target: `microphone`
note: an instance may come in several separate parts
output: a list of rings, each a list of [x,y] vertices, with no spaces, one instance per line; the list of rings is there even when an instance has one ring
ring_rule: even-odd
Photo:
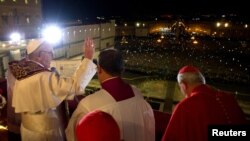
[[[53,71],[58,78],[60,75],[58,71],[57,71],[55,67],[51,67],[50,69],[52,73]]]

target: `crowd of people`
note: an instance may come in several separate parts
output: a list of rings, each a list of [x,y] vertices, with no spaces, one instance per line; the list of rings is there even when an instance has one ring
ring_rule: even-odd
[[[72,141],[76,140],[93,141],[155,141],[155,121],[154,112],[151,106],[144,98],[140,90],[124,81],[121,77],[125,66],[125,61],[130,58],[123,58],[123,53],[116,49],[108,49],[101,51],[96,64],[92,61],[95,50],[95,46],[92,39],[87,38],[83,46],[83,50],[84,58],[73,76],[69,78],[62,78],[54,71],[50,70],[49,65],[53,57],[53,53],[52,46],[43,39],[33,40],[27,45],[27,57],[22,60],[10,62],[7,76],[8,92],[8,126],[14,128],[9,128],[9,132],[16,135],[20,134],[22,141],[42,141],[46,140],[51,141],[61,141],[65,140]],[[232,95],[218,90],[207,85],[204,76],[196,67],[190,66],[185,66],[178,72],[177,79],[181,91],[187,98],[178,104],[172,114],[165,131],[162,141],[171,140],[190,140],[194,141],[203,140],[208,140],[207,127],[212,124],[225,125],[246,124],[246,118],[236,101]],[[60,107],[64,100],[71,99],[83,91],[96,72],[101,85],[101,89],[85,97],[78,104],[70,119],[64,118],[65,115]],[[154,59],[150,65],[154,66]],[[155,53],[149,55],[156,56]]]
[[[249,59],[250,50],[248,46],[244,47],[240,41],[222,40],[214,39],[207,40],[202,38],[196,39],[198,42],[197,44],[193,44],[193,40],[186,40],[180,43],[176,43],[175,38],[166,36],[160,41],[162,42],[157,42],[160,37],[156,38],[149,37],[137,38],[135,37],[126,39],[128,43],[121,43],[118,38],[115,47],[120,50],[123,54],[126,62],[126,68],[136,71],[143,72],[151,74],[158,74],[167,78],[174,78],[179,68],[185,65],[189,65],[198,66],[204,73],[209,81],[228,83],[240,84],[245,86],[249,85],[250,76],[248,72],[249,72],[249,63],[245,60]]]

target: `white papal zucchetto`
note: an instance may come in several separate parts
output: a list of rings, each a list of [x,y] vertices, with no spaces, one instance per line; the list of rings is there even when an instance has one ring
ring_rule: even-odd
[[[27,54],[30,54],[40,47],[40,46],[46,41],[42,38],[38,39],[33,39],[30,41],[29,42],[26,49],[27,50]]]

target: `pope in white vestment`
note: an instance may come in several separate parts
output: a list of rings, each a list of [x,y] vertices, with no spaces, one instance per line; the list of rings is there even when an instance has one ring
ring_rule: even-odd
[[[95,110],[100,110],[109,113],[115,119],[119,126],[120,130],[121,140],[126,141],[155,141],[155,122],[152,108],[144,99],[140,91],[136,88],[128,84],[121,79],[120,74],[123,68],[122,58],[116,50],[111,49],[102,51],[99,56],[98,67],[98,78],[102,85],[102,89],[82,99],[78,105],[77,108],[72,115],[66,130],[66,136],[68,141],[74,141],[76,140],[75,136],[76,124],[88,113]]]
[[[37,58],[33,59],[28,59],[26,58],[20,61],[14,61],[9,63],[9,67],[11,72],[16,79],[13,89],[12,107],[13,106],[16,113],[21,113],[21,133],[22,141],[62,141],[65,137],[64,133],[63,124],[59,115],[57,108],[62,101],[66,99],[72,99],[75,95],[82,92],[96,72],[96,65],[89,59],[92,59],[94,50],[92,45],[90,45],[93,41],[88,39],[85,44],[85,53],[91,57],[86,56],[79,66],[74,75],[70,78],[60,78],[55,72],[51,72],[48,68],[50,61],[53,58],[50,55],[52,50],[50,45],[46,43],[42,40],[37,40],[33,41],[28,45],[27,50],[29,55],[36,53]]]

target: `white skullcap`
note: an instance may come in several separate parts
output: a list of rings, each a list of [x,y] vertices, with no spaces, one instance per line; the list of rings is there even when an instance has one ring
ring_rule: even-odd
[[[27,54],[30,54],[40,47],[43,42],[44,44],[45,40],[41,38],[39,39],[34,39],[30,41],[29,42],[26,49],[27,49]]]

